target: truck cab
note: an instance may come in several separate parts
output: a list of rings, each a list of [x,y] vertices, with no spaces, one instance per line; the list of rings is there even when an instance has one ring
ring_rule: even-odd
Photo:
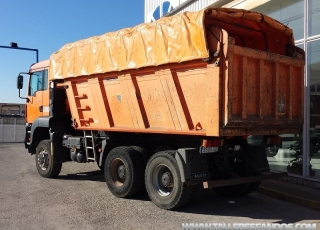
[[[19,97],[26,100],[26,109],[25,116],[26,124],[25,147],[29,149],[31,139],[30,138],[31,128],[33,123],[38,119],[42,117],[50,117],[49,94],[49,83],[48,78],[49,60],[45,60],[34,64],[30,66],[29,72],[21,72],[18,77],[17,86],[19,90],[23,88],[23,75],[27,75],[28,77],[27,93],[27,97],[21,97],[19,92]]]
[[[49,60],[46,60],[35,64],[31,66],[29,73],[30,76],[29,79],[27,97],[27,105],[26,118],[26,122],[32,124],[36,118],[43,116],[49,116],[49,93],[48,76]]]

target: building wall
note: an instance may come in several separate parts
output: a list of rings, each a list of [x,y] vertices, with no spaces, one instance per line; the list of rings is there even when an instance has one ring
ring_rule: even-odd
[[[20,143],[24,141],[25,133],[26,131],[25,118],[5,117],[0,116],[0,143],[3,142],[18,142]]]
[[[25,123],[25,104],[4,103],[0,103],[0,143],[3,142],[23,142],[24,140],[26,126]]]
[[[184,6],[182,5],[187,4],[186,6],[175,12],[176,13],[178,13],[188,11],[197,11],[201,9],[203,9],[215,3],[217,8],[218,7],[229,2],[232,2],[232,0],[152,0],[145,0],[145,22],[152,22],[169,13],[173,10],[178,8],[180,6]]]
[[[251,9],[253,8],[271,1],[272,0],[258,0],[260,1],[254,0],[145,0],[145,22],[150,22],[154,21],[167,14],[171,14],[174,9],[174,14],[183,12],[188,11],[197,11],[203,9],[207,7],[225,7],[232,8]]]
[[[4,103],[0,103],[0,115],[19,115],[24,116],[25,112],[25,104],[14,104]]]

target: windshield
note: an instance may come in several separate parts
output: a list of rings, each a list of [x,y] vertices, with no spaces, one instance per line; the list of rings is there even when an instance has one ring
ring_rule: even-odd
[[[37,91],[42,91],[47,89],[48,77],[47,70],[44,70],[40,71],[31,73],[30,78],[29,89],[28,94],[29,96],[33,96]]]

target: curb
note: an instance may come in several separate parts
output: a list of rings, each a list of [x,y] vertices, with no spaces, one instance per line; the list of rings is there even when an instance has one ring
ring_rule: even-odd
[[[281,200],[288,202],[293,203],[310,208],[315,209],[320,211],[320,202],[313,200],[306,199],[301,197],[299,197],[282,192],[266,188],[261,186],[261,187],[258,188],[257,192]]]

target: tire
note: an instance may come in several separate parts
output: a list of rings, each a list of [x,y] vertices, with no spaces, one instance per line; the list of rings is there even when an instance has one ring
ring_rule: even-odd
[[[241,184],[237,185],[234,185],[218,187],[213,188],[214,191],[219,195],[225,197],[235,197],[239,196],[243,194],[243,188]]]
[[[266,148],[266,153],[267,157],[273,157],[277,155],[278,151],[278,148],[275,144],[274,146],[266,147],[265,150]]]
[[[151,156],[150,152],[148,151],[144,148],[137,146],[132,146],[136,151],[140,153],[143,160],[143,166],[142,164],[143,170],[143,182],[144,180],[144,175],[147,163]],[[142,195],[147,194],[146,187],[145,188],[145,184],[144,181],[141,189],[137,194],[138,195]]]
[[[43,177],[48,178],[54,178],[58,176],[60,172],[62,167],[62,163],[54,163],[53,159],[53,155],[51,153],[51,144],[49,140],[42,140],[38,145],[36,149],[35,160],[38,173]]]
[[[190,187],[183,186],[179,169],[176,161],[174,157],[175,151],[162,151],[153,155],[148,162],[145,173],[145,183],[148,195],[154,204],[159,207],[163,209],[170,210],[178,208],[183,206],[189,202],[193,194],[194,188]]]
[[[261,181],[256,181],[258,182],[253,182],[251,183],[251,187],[248,189],[244,195],[247,195],[257,190],[259,187],[261,183]]]
[[[213,188],[216,193],[221,196],[226,197],[235,197],[247,195],[253,192],[259,188],[261,182],[259,181],[257,182],[255,182],[237,185],[226,186]]]
[[[149,160],[151,156],[150,152],[146,150],[146,149],[139,146],[132,146],[132,148],[133,148],[140,153],[140,154],[143,159],[144,163],[144,169]]]
[[[259,182],[256,182],[240,184],[225,186],[212,188],[218,195],[225,197],[234,197],[243,196],[253,192],[254,191],[259,187],[261,181],[257,181]],[[246,171],[246,166],[241,163],[235,163],[233,166],[233,170],[242,178],[253,176],[252,172],[247,170]]]
[[[201,198],[203,194],[203,185],[201,184],[197,184],[199,185],[194,185],[192,186],[193,190],[192,195],[189,201],[188,200],[188,204],[192,205],[198,203]]]
[[[144,173],[143,160],[140,154],[134,148],[130,147],[116,147],[110,151],[106,159],[104,167],[104,173],[107,186],[113,195],[117,196],[115,197],[126,198],[132,196],[138,193],[142,189],[144,180]]]

